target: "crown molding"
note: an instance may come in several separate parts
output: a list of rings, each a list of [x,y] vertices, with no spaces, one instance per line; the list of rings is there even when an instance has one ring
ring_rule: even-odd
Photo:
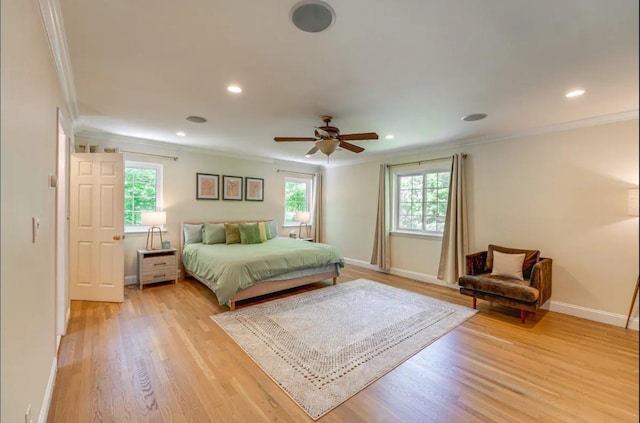
[[[205,147],[188,146],[160,141],[146,139],[111,133],[100,131],[89,130],[85,128],[74,133],[76,138],[80,137],[97,141],[108,142],[122,142],[157,149],[164,149],[176,152],[186,152],[196,154],[205,154],[234,159],[297,167],[304,167],[304,170],[312,169],[316,171],[324,170],[323,166],[279,159],[275,159],[223,151]]]
[[[76,94],[70,59],[64,29],[64,25],[60,6],[58,0],[38,0],[38,3],[52,54],[71,121],[72,129],[77,124],[79,117]]]
[[[431,145],[418,147],[409,147],[405,149],[398,149],[393,151],[377,153],[371,155],[366,158],[358,159],[327,166],[329,168],[346,166],[365,163],[385,161],[388,162],[396,158],[415,155],[437,153],[467,146],[510,140],[518,139],[541,134],[553,133],[576,129],[601,125],[639,118],[640,114],[639,108],[627,111],[550,125],[494,136],[477,137],[436,143]]]

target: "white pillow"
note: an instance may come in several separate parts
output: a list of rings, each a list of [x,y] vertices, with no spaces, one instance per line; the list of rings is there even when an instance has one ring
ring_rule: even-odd
[[[506,254],[493,250],[493,266],[491,274],[493,276],[501,276],[521,280],[523,280],[523,263],[525,258],[525,254]]]

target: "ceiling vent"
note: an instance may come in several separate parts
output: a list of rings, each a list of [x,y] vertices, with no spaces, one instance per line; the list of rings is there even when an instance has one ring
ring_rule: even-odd
[[[335,13],[331,6],[323,1],[313,0],[309,1],[303,1],[295,5],[291,12],[291,20],[296,27],[302,31],[312,33],[322,32],[331,26],[335,20]]]

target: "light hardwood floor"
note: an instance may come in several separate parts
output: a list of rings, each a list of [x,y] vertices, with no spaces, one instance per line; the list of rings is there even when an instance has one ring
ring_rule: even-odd
[[[479,313],[320,419],[322,423],[341,422],[607,422],[639,422],[638,332],[544,311],[529,316],[525,324],[520,324],[519,311],[479,301]],[[61,342],[57,377],[48,422],[248,422],[313,422],[208,316],[226,311],[229,307],[218,305],[214,294],[197,281],[189,279],[179,283],[127,289],[124,304],[81,302],[72,302],[70,327]],[[374,280],[471,307],[471,299],[451,289],[384,274],[348,265],[343,271],[340,283],[359,278]],[[304,289],[329,286],[329,282]]]

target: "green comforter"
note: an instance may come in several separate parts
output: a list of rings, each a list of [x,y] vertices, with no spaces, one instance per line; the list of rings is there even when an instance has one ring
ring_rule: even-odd
[[[344,265],[344,260],[340,251],[336,248],[329,245],[286,238],[274,238],[263,243],[246,245],[240,244],[204,244],[198,243],[185,245],[182,255],[182,260],[185,267],[213,290],[221,305],[229,301],[239,289],[243,289],[252,285],[257,281],[273,278],[289,272],[332,264],[336,264],[341,269]]]

